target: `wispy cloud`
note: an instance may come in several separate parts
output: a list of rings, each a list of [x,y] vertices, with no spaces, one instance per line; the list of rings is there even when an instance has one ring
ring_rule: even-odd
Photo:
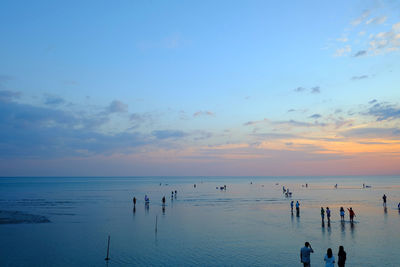
[[[322,115],[318,114],[314,114],[310,116],[309,117],[309,118],[316,119],[318,119],[322,117]]]
[[[388,53],[395,51],[398,51],[400,48],[400,22],[397,23],[392,25],[391,29],[388,31],[380,32],[377,34],[371,34],[370,39],[371,37],[371,41],[369,43],[369,51],[375,55],[379,54]]]
[[[364,56],[368,53],[367,52],[366,50],[360,50],[354,54],[353,57],[359,57]]]
[[[362,114],[376,117],[376,120],[379,121],[389,120],[400,119],[400,107],[397,106],[392,104],[386,103],[381,103],[373,102],[372,100],[371,104],[375,104],[373,106],[369,108],[366,112],[362,112]]]
[[[311,88],[311,93],[314,94],[318,94],[322,91],[320,91],[320,87],[318,86]]]
[[[351,46],[349,45],[347,45],[344,47],[336,49],[334,56],[337,57],[346,56],[350,54],[352,50]]]
[[[62,97],[56,96],[51,96],[49,95],[48,97],[47,95],[44,103],[47,105],[59,105],[65,103],[65,101]]]
[[[371,13],[371,11],[369,10],[364,10],[362,14],[357,18],[352,21],[351,24],[354,26],[356,26],[362,23]]]
[[[107,107],[107,111],[110,113],[124,113],[128,111],[128,105],[118,100],[115,100],[110,103],[111,104]]]
[[[365,24],[384,24],[382,23],[386,22],[387,18],[387,16],[380,16],[378,17],[372,18],[366,21]]]
[[[153,131],[152,134],[154,136],[158,139],[176,139],[184,137],[188,135],[184,132],[179,130],[155,130],[157,131]]]
[[[0,90],[0,101],[10,101],[21,96],[21,94],[22,93],[13,91],[7,90]]]
[[[360,76],[355,76],[351,77],[351,80],[359,80],[366,79],[370,76],[366,75],[358,75]]]
[[[210,111],[198,111],[194,113],[193,116],[193,117],[204,116],[215,116],[215,113]]]

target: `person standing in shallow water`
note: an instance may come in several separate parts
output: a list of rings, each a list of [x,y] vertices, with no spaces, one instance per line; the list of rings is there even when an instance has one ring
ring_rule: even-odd
[[[351,224],[352,223],[354,222],[353,218],[354,220],[355,213],[352,208],[351,206],[349,210],[348,208],[350,220]]]
[[[291,208],[291,212],[293,213],[294,201],[292,200],[290,204]]]
[[[321,207],[321,218],[323,222],[324,220],[325,211],[323,207]]]
[[[299,201],[296,201],[296,213],[299,213],[299,208],[300,206]]]
[[[344,218],[345,212],[343,207],[340,208],[340,213],[341,221],[344,221]]]
[[[382,198],[383,200],[383,205],[386,206],[386,202],[387,198],[385,194],[384,194]]]
[[[346,257],[346,252],[344,250],[343,246],[339,246],[338,259],[338,266],[341,267],[345,267]]]
[[[328,206],[326,209],[327,218],[328,222],[330,222],[331,212]]]
[[[324,258],[325,263],[325,267],[334,267],[335,259],[333,255],[332,250],[331,248],[328,248],[327,253]]]
[[[301,263],[303,263],[303,266],[306,267],[310,267],[310,253],[312,253],[314,252],[309,242],[305,242],[305,246],[300,250],[300,255]]]

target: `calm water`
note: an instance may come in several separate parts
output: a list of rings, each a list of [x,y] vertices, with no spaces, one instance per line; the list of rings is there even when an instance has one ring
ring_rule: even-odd
[[[254,178],[220,177],[157,177],[147,178],[136,177],[132,178],[0,178],[0,210],[20,211],[48,217],[52,223],[32,224],[0,224],[0,266],[173,266],[300,266],[299,251],[305,241],[310,241],[315,251],[311,258],[313,266],[324,266],[323,258],[327,248],[331,247],[336,257],[338,245],[343,245],[348,255],[348,266],[400,266],[400,214],[397,210],[397,205],[400,201],[400,177],[287,177],[283,178],[263,177]],[[282,194],[282,184],[293,192],[292,199],[301,203],[300,218],[290,213],[290,200]],[[356,213],[355,223],[350,225],[346,211],[346,223],[340,223],[339,206],[352,207]],[[329,206],[332,211],[331,227],[321,225],[320,206]],[[105,260],[108,234],[111,236],[110,255],[111,260],[106,264]],[[388,197],[387,211],[382,206],[382,196],[385,192]],[[150,206],[146,208],[144,202],[145,193],[150,197]],[[167,200],[164,212],[160,200],[165,195]],[[219,191],[216,186],[227,184],[227,191]],[[171,190],[178,190],[177,198],[171,199]],[[134,195],[138,200],[134,213],[132,201]],[[158,230],[155,234],[156,215],[158,222]],[[361,189],[363,183],[373,187]],[[307,182],[308,188],[301,186]],[[338,189],[332,187],[337,183]]]

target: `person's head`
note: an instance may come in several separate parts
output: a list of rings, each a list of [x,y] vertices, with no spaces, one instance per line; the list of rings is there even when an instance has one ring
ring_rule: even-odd
[[[310,246],[309,242],[305,242],[305,247],[309,247]]]
[[[321,210],[323,210],[323,207],[321,207]]]
[[[342,206],[340,209],[341,211],[345,209],[343,208]]]
[[[350,210],[352,210],[352,207],[350,207]]]
[[[329,210],[329,207],[327,207],[325,208]]]
[[[344,247],[343,246],[339,246],[339,253],[344,252]]]
[[[328,248],[327,250],[327,254],[328,258],[331,258],[332,256],[332,252],[331,248]]]

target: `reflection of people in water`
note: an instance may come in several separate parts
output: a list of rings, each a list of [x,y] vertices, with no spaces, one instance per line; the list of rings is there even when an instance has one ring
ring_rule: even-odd
[[[341,221],[344,221],[344,218],[345,212],[343,207],[340,208],[340,213]]]
[[[353,210],[351,206],[349,210],[348,208],[349,213],[350,221],[352,224],[354,221],[355,212]]]
[[[321,218],[323,222],[324,220],[325,211],[323,207],[321,207]]]
[[[136,199],[137,198],[133,197],[133,201],[134,207],[136,204]]]
[[[386,202],[387,198],[385,194],[384,194],[382,198],[383,200],[383,205],[386,206]]]
[[[163,196],[162,201],[162,202],[164,206],[166,201],[165,197],[166,196]]]

